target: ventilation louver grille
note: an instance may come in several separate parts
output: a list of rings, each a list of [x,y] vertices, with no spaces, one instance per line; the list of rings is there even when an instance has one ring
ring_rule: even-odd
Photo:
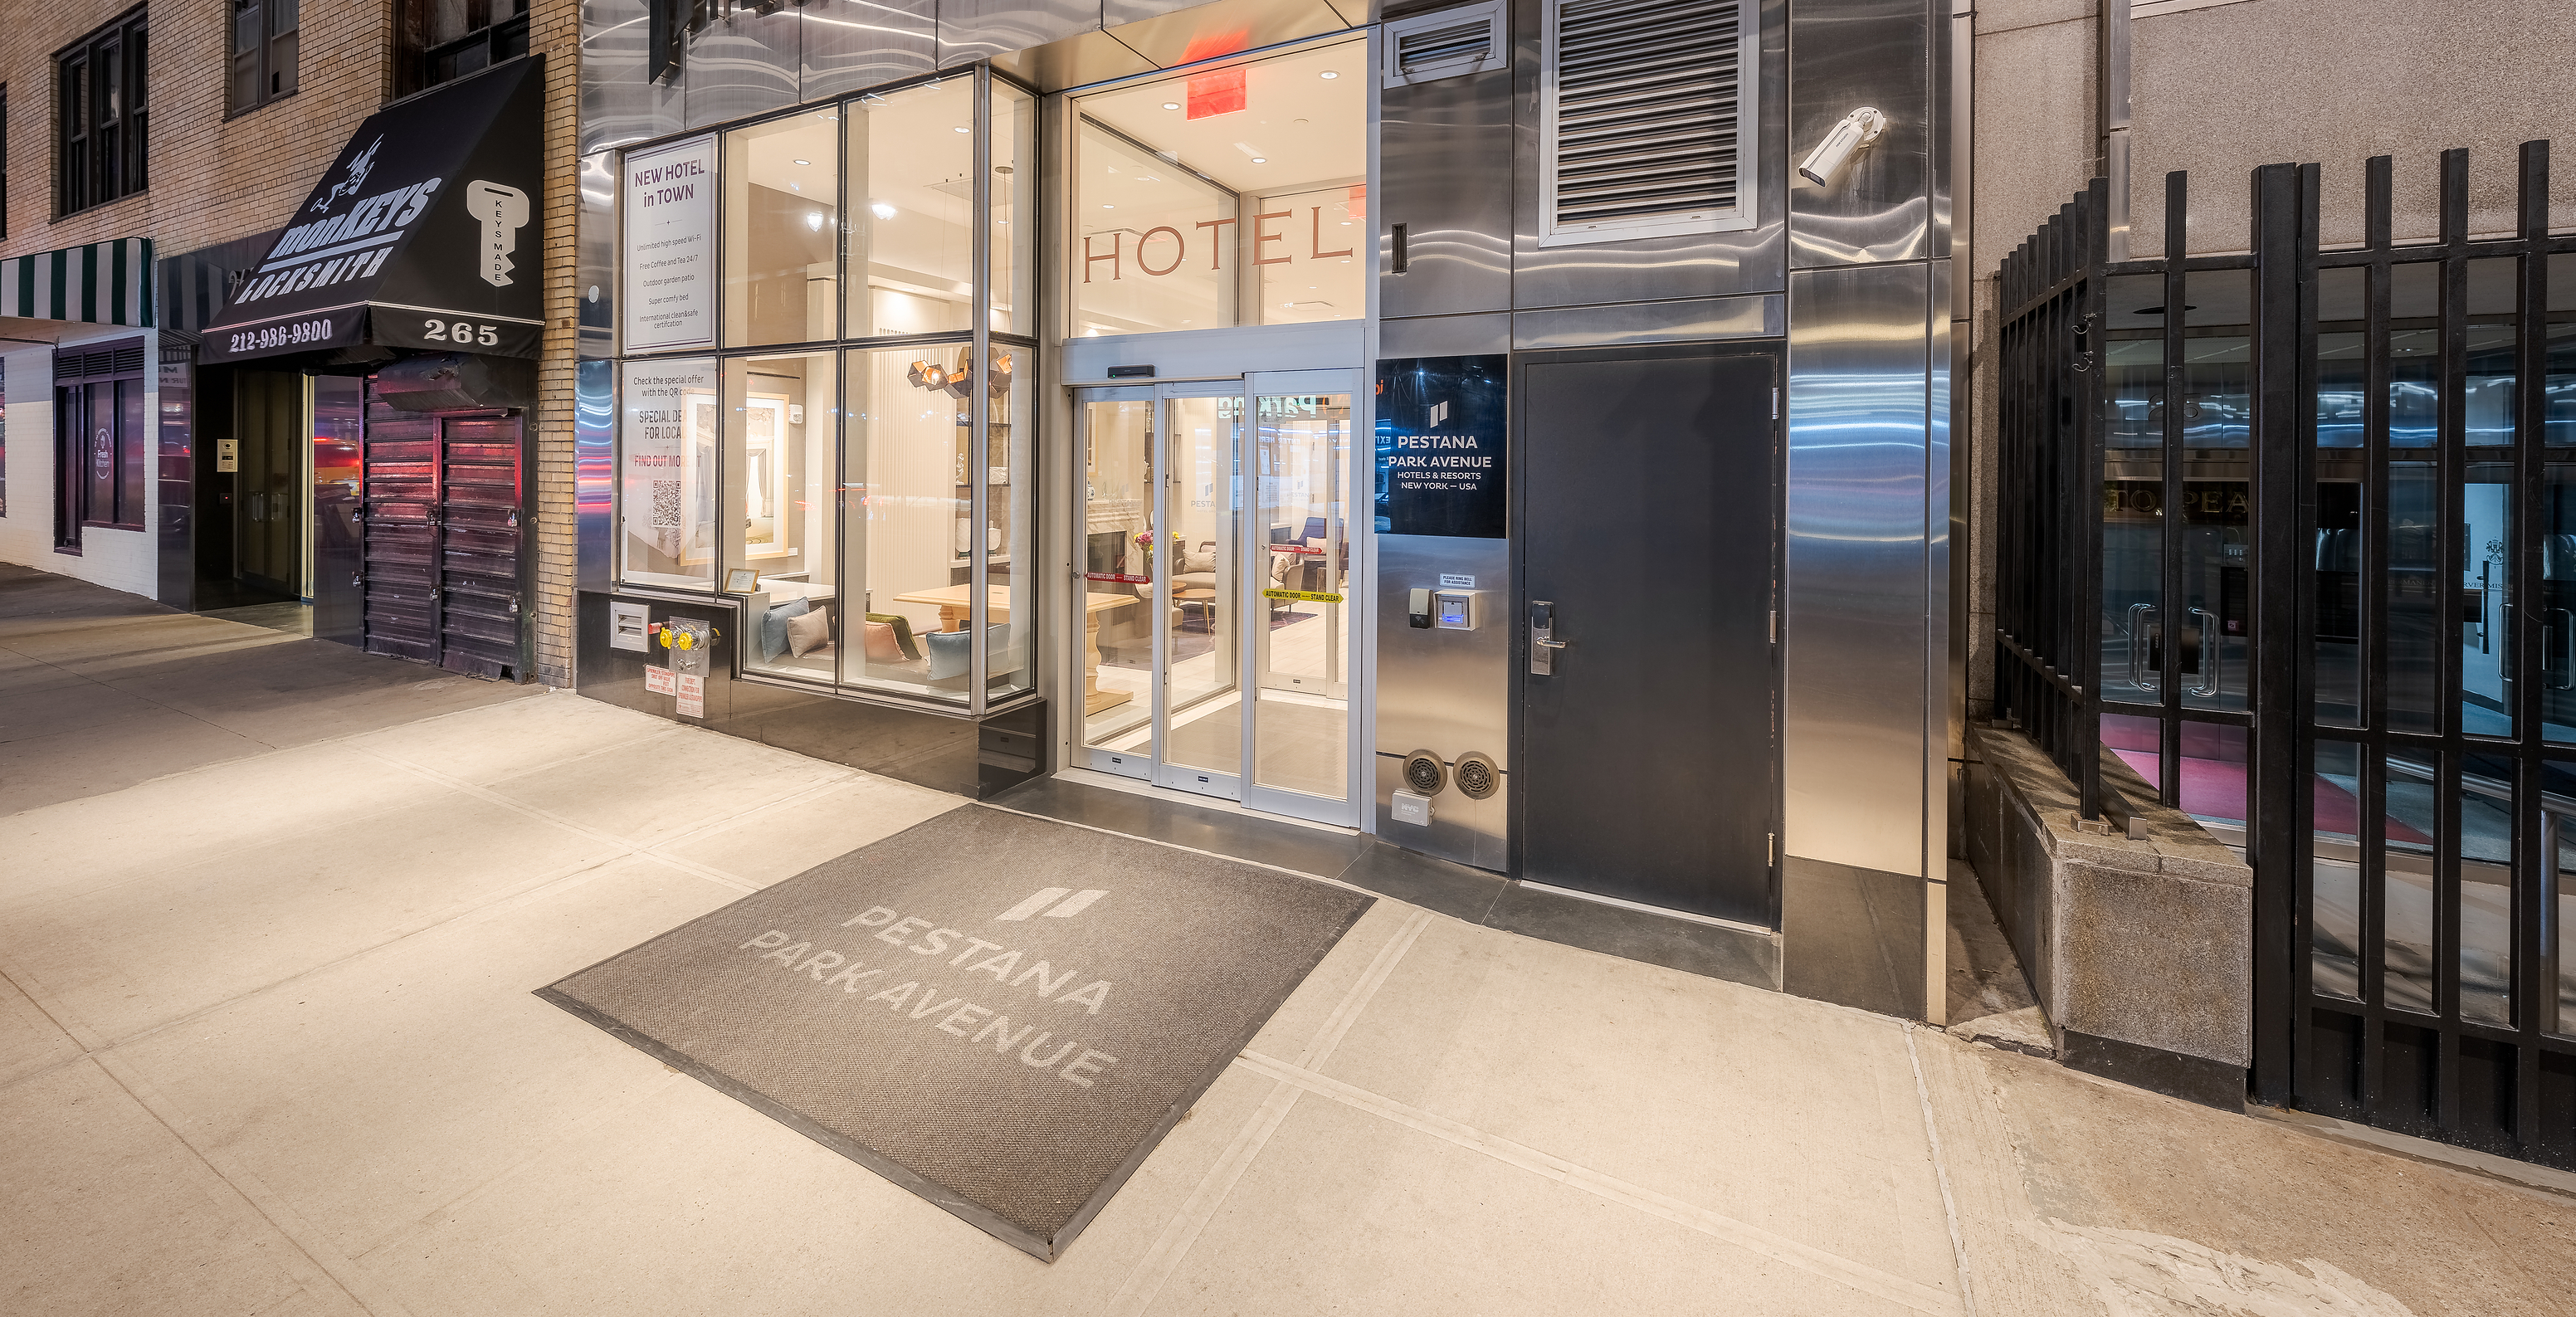
[[[1503,7],[1497,3],[1485,3],[1401,19],[1386,25],[1386,82],[1389,86],[1420,83],[1502,68],[1508,63],[1502,33]]]
[[[1547,239],[1557,242],[1603,241],[1744,227],[1751,221],[1738,184],[1752,179],[1749,6],[1740,0],[1555,0],[1549,11],[1543,153],[1550,211]]]
[[[99,379],[141,375],[145,367],[145,352],[141,339],[136,339],[85,352],[57,352],[54,375],[58,383],[84,379]]]

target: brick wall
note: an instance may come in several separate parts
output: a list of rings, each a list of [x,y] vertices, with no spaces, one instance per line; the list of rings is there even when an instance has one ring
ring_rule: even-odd
[[[302,6],[298,93],[228,120],[225,114],[227,0],[155,0],[150,6],[149,189],[61,220],[53,219],[54,53],[134,6],[105,0],[65,0],[57,4],[12,4],[0,26],[0,78],[9,90],[7,239],[0,242],[0,257],[131,235],[154,238],[164,256],[281,226],[342,148],[354,127],[377,108],[388,91],[391,0],[350,0]]]
[[[579,0],[534,0],[531,9],[530,49],[545,52],[548,64],[545,106],[546,190],[543,224],[546,271],[546,325],[542,339],[535,481],[538,509],[535,541],[537,679],[552,687],[571,685],[574,653],[576,550],[573,405],[577,326],[575,228],[578,194],[576,123],[578,95]]]

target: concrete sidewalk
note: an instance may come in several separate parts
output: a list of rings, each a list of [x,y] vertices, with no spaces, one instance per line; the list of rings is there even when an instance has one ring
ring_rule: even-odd
[[[1380,899],[1059,1263],[1038,1262],[532,996],[531,989],[963,800],[562,694],[493,686],[2,568],[0,573],[0,1308],[6,1313],[1021,1313],[2466,1314],[2569,1313],[2576,1297],[2576,1198],[2116,1086],[1936,1030],[1516,936]]]

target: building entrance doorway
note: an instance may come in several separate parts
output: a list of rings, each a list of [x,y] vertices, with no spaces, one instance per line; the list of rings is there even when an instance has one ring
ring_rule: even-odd
[[[1351,706],[1351,533],[1347,519],[1352,480],[1355,370],[1253,373],[1240,379],[1078,390],[1076,404],[1082,472],[1073,524],[1084,587],[1082,669],[1083,730],[1077,764],[1298,818],[1345,825],[1356,822]]]

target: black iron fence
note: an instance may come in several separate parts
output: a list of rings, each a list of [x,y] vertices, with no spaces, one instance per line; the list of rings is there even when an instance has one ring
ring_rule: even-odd
[[[2003,264],[1996,597],[1998,714],[2016,719],[2081,787],[2088,817],[2106,800],[2098,768],[2105,750],[2135,768],[2163,798],[2244,849],[2256,872],[2256,1097],[2563,1166],[2576,1166],[2576,829],[2561,824],[2576,813],[2576,235],[2548,232],[2547,143],[2524,146],[2515,232],[2469,234],[2466,152],[2444,154],[2438,240],[2394,243],[2390,160],[2368,163],[2364,241],[2320,246],[2318,166],[2271,165],[2253,172],[2253,220],[2242,255],[2186,256],[2187,177],[2167,178],[2163,254],[2109,262],[2101,184],[2071,202]]]

